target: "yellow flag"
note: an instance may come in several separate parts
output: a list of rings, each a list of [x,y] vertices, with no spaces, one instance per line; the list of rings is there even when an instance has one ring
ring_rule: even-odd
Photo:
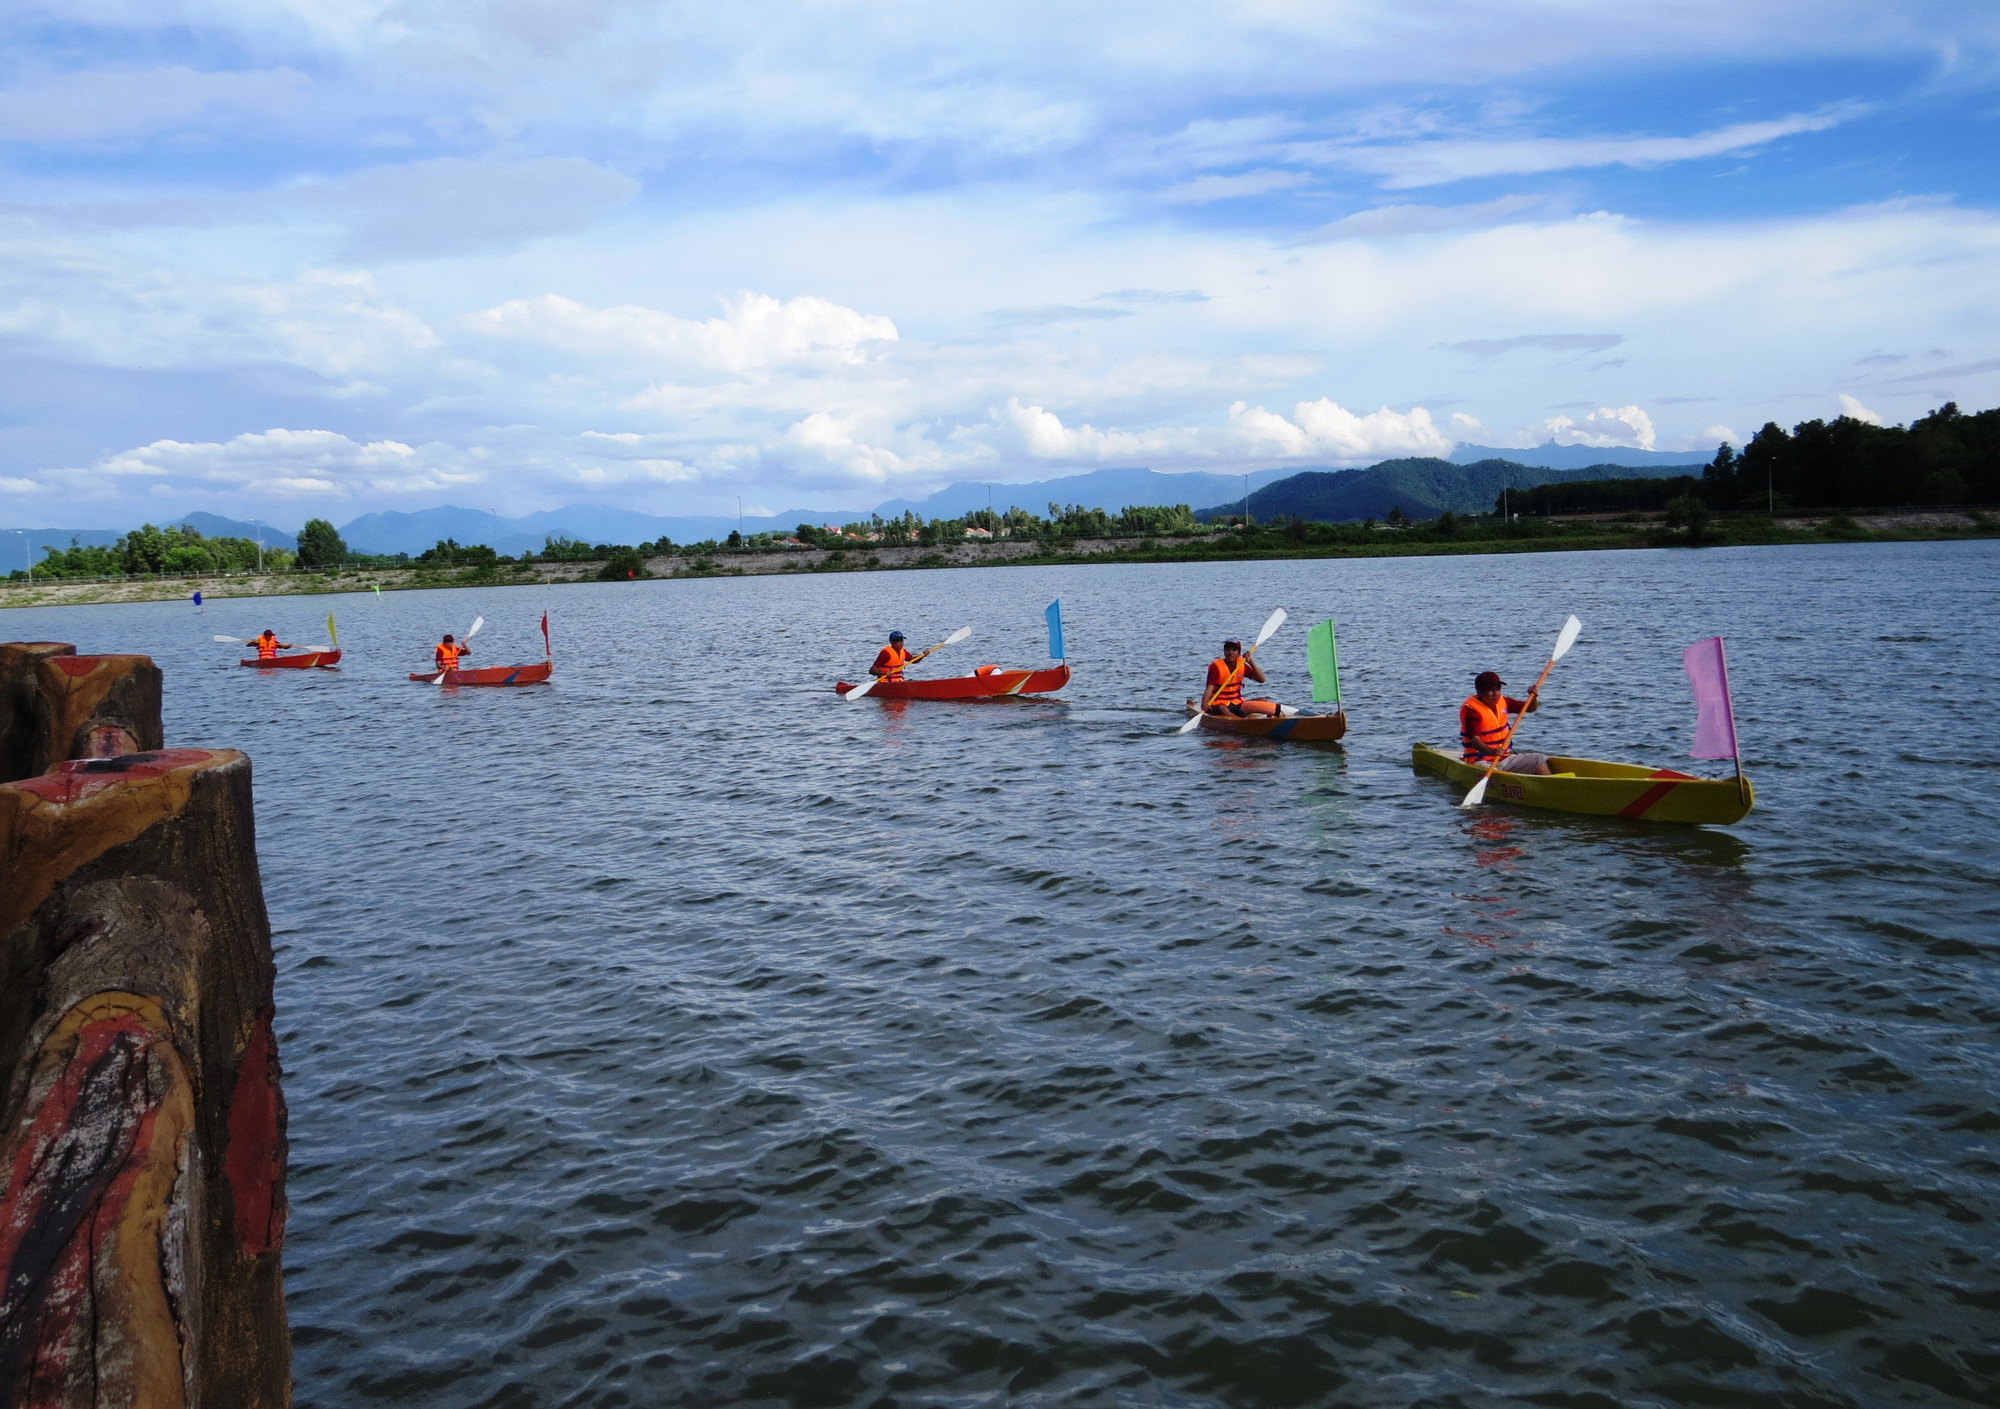
[[[330,611],[327,621],[327,628],[330,642],[336,649],[338,646],[338,640],[334,614]]]

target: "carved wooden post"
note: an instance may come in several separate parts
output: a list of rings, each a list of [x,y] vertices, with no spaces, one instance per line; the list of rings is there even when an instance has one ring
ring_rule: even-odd
[[[93,655],[52,655],[41,660],[36,667],[39,700],[33,748],[39,762],[33,773],[41,773],[63,759],[112,756],[162,747],[162,673],[146,655]]]
[[[9,782],[45,771],[45,765],[38,762],[35,736],[42,697],[37,668],[41,661],[52,656],[74,656],[74,645],[52,642],[0,643],[0,782]]]
[[[279,1259],[285,1218],[286,1115],[272,1021],[273,960],[256,859],[249,759],[231,750],[160,749],[60,763],[47,775],[0,785],[0,1196],[0,1407],[269,1406],[289,1405],[289,1344]],[[132,698],[144,699],[145,672],[114,666],[110,685],[58,695],[55,728],[102,718],[129,729]],[[103,662],[144,661],[142,657],[86,658],[66,679],[89,681]],[[119,702],[117,681],[138,679],[137,694]]]

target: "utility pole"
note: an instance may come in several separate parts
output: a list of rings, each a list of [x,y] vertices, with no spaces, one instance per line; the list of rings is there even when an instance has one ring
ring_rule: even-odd
[[[32,585],[33,575],[33,546],[27,530],[23,529],[11,530],[23,536],[28,581]]]
[[[257,538],[258,552],[258,571],[261,575],[263,569],[263,550],[262,527],[261,522],[253,520],[253,524],[257,524],[258,532]]]
[[[1251,524],[1250,511],[1250,496],[1251,492],[1250,485],[1251,476],[1245,473],[1244,520],[1244,526],[1247,531]]]
[[[740,495],[735,497],[739,507],[739,524],[738,533],[741,539],[744,519],[743,513],[742,500]]]

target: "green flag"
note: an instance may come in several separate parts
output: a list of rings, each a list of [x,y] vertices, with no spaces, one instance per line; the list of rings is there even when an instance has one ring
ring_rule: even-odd
[[[330,611],[327,621],[327,628],[330,643],[337,649],[338,645],[337,631],[334,614]]]
[[[1311,627],[1308,638],[1308,660],[1313,683],[1313,701],[1318,702],[1333,702],[1338,707],[1340,700],[1340,691],[1334,621],[1330,619]]]

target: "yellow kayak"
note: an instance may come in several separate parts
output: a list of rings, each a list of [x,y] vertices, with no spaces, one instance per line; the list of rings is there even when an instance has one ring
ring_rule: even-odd
[[[1753,807],[1756,796],[1748,778],[1711,780],[1673,770],[1549,755],[1553,776],[1494,773],[1485,799],[1574,813],[1683,823],[1727,825],[1741,820]],[[1425,743],[1413,744],[1412,761],[1415,770],[1436,774],[1466,790],[1485,772]]]

